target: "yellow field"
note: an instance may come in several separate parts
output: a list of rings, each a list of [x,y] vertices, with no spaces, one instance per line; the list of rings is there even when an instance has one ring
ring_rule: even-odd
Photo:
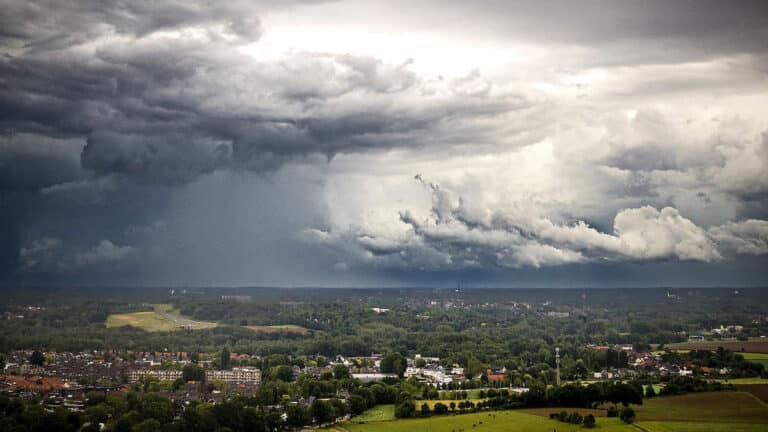
[[[184,329],[191,329],[195,330],[212,328],[218,325],[212,322],[198,321],[194,321],[183,317],[173,310],[171,305],[162,304],[160,305],[154,305],[155,311],[150,311],[120,314],[112,314],[107,318],[106,325],[107,328],[126,326],[133,326],[151,332],[157,332],[174,331]]]

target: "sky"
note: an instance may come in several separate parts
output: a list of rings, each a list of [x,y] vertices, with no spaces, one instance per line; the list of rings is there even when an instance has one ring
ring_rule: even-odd
[[[418,1],[233,1],[0,0],[0,285],[383,286],[612,287],[657,286],[768,286],[768,4],[763,1]]]

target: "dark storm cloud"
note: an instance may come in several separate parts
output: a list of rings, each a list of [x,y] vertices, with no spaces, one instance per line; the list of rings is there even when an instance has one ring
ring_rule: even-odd
[[[258,9],[257,3],[245,1],[233,1],[217,4],[204,1],[144,0],[131,1],[111,0],[48,1],[44,0],[26,1],[3,0],[0,5],[3,11],[0,15],[0,36],[8,44],[44,50],[64,47],[85,42],[91,38],[109,32],[132,35],[140,37],[159,30],[169,30],[198,25],[221,25],[225,32],[246,39],[257,39],[261,33],[260,20],[251,12]]]
[[[60,140],[29,134],[7,134],[0,137],[0,191],[6,191],[19,190],[32,191],[56,184],[75,180],[82,177],[79,158],[84,143],[75,139],[65,140]]]
[[[197,16],[180,4],[181,17],[175,21],[149,23],[147,28],[120,21],[121,13],[104,16],[96,11],[87,12],[80,26],[101,28],[93,22],[101,19],[118,31],[134,31],[127,40],[100,42],[94,47],[9,49],[0,62],[0,114],[0,125],[3,129],[54,137],[75,137],[88,140],[82,155],[82,166],[99,174],[121,173],[149,182],[175,184],[187,182],[218,168],[244,168],[270,171],[285,162],[313,153],[331,156],[339,152],[384,149],[457,139],[456,131],[439,132],[447,126],[465,127],[471,119],[498,115],[530,105],[522,96],[482,94],[475,98],[453,92],[461,83],[442,83],[444,94],[424,94],[435,85],[419,81],[406,64],[391,66],[369,57],[300,53],[279,63],[263,63],[242,54],[216,38],[184,39],[161,35],[141,37],[152,30],[199,24]],[[42,30],[53,32],[53,24],[67,26],[68,9],[62,20],[48,21],[45,14],[31,16],[31,22],[10,33],[33,44],[35,22]],[[212,13],[213,20],[235,13],[236,7]]]
[[[315,153],[329,158],[340,152],[372,151],[458,142],[485,126],[473,126],[475,119],[489,119],[531,106],[524,96],[487,91],[476,95],[462,93],[465,82],[426,82],[409,70],[409,62],[390,66],[372,57],[298,52],[281,61],[263,62],[236,51],[237,46],[258,39],[261,31],[258,14],[263,9],[248,2],[232,2],[210,8],[190,2],[30,2],[4,2],[0,15],[3,55],[0,59],[0,129],[6,132],[0,143],[0,187],[9,192],[4,201],[2,241],[3,271],[6,275],[15,268],[26,272],[81,271],[113,261],[92,259],[97,252],[120,253],[132,247],[118,233],[126,227],[153,216],[162,206],[145,205],[145,211],[114,211],[107,206],[137,195],[136,188],[113,176],[129,179],[139,185],[183,185],[222,168],[272,172],[288,161],[300,160]],[[76,213],[71,219],[52,219],[41,215]],[[75,226],[92,219],[109,220],[109,224]],[[483,80],[476,74],[464,80],[471,82]],[[77,240],[67,230],[83,234]],[[188,32],[181,38],[173,32]]]
[[[276,279],[295,274],[293,261],[316,270],[323,264],[345,271],[359,263],[402,270],[511,269],[601,261],[666,260],[715,261],[730,253],[765,254],[765,224],[758,220],[721,225],[711,232],[692,223],[673,208],[657,209],[643,205],[664,201],[651,172],[684,173],[694,184],[722,168],[721,190],[751,203],[756,220],[764,216],[766,183],[764,163],[745,170],[743,141],[734,140],[693,148],[674,147],[679,140],[662,116],[642,109],[626,133],[606,134],[601,140],[611,151],[584,151],[589,162],[572,170],[607,168],[628,173],[622,181],[596,186],[595,194],[615,200],[629,197],[647,201],[619,211],[604,206],[624,232],[609,233],[580,222],[578,207],[568,225],[547,216],[507,215],[487,207],[492,220],[479,219],[468,206],[473,196],[457,198],[437,186],[429,222],[406,211],[400,216],[411,237],[389,237],[361,230],[305,230],[303,239],[337,248],[339,263],[322,256],[310,263],[291,236],[309,226],[324,226],[322,180],[302,172],[301,162],[367,153],[377,157],[392,149],[435,160],[457,155],[506,152],[547,139],[560,127],[557,101],[535,93],[536,83],[494,83],[476,71],[453,78],[418,76],[411,60],[388,63],[369,55],[322,52],[286,51],[277,59],[259,58],[254,46],[269,29],[262,28],[262,18],[272,11],[304,3],[235,1],[211,5],[202,1],[16,1],[0,0],[0,281],[21,275],[40,282],[100,273],[107,282],[153,272],[172,282],[184,274],[194,281],[241,283],[253,276],[240,270],[254,267]],[[574,7],[572,2],[409,2],[400,28],[445,31],[456,29],[491,37],[580,52],[574,66],[674,62],[751,53],[713,77],[706,73],[669,75],[655,83],[621,82],[611,94],[668,93],[677,89],[730,88],[736,80],[755,82],[756,74],[737,75],[733,71],[765,64],[768,18],[764,2],[717,2],[585,1]],[[245,172],[268,173],[286,184],[270,185],[237,177]],[[654,232],[665,240],[654,244],[641,232]],[[354,168],[374,172],[379,161],[369,158],[370,166]],[[640,246],[626,246],[634,233]]]

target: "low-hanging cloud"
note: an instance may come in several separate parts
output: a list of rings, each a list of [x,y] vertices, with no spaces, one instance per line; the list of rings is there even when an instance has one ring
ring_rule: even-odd
[[[106,238],[84,250],[79,250],[67,246],[60,238],[44,237],[32,241],[21,249],[20,254],[23,270],[27,272],[37,272],[56,273],[98,269],[102,266],[108,266],[117,264],[129,258],[137,252],[136,248],[127,245],[119,246]]]
[[[395,235],[353,230],[306,230],[302,235],[307,242],[332,248],[347,259],[367,265],[436,270],[451,270],[478,266],[504,268],[538,267],[591,262],[647,261],[672,260],[711,262],[726,259],[736,254],[767,254],[768,221],[754,220],[727,223],[707,230],[681,215],[677,209],[670,207],[658,209],[648,206],[620,210],[615,216],[612,232],[602,232],[582,220],[572,224],[557,223],[545,216],[523,212],[468,209],[467,203],[471,198],[453,196],[450,192],[417,176],[417,180],[428,186],[432,197],[432,207],[429,216],[419,217],[409,210],[401,211],[400,217],[405,229]]]

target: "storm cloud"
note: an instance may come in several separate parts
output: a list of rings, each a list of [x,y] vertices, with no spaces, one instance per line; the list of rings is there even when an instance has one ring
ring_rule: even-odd
[[[594,268],[701,263],[725,269],[743,257],[764,257],[768,214],[768,125],[762,112],[768,101],[768,8],[760,1],[641,2],[585,1],[576,9],[567,1],[397,2],[233,1],[218,6],[199,1],[88,1],[0,0],[0,281],[49,283],[332,284],[404,283],[418,271],[440,281],[465,270],[481,280],[486,273],[498,279],[525,269]]]

